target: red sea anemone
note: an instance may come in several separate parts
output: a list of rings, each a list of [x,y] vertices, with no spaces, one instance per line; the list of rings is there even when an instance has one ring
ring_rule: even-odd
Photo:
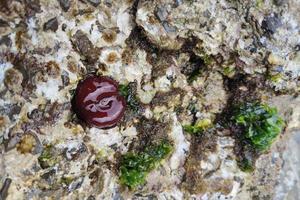
[[[91,75],[93,76],[89,76],[78,84],[72,104],[72,108],[80,119],[84,121],[88,124],[100,128],[107,128],[115,126],[122,117],[126,106],[125,100],[123,96],[119,95],[118,88],[118,83],[109,77],[99,76]]]

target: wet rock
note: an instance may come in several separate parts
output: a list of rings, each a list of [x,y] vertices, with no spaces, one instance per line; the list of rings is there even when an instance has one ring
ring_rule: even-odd
[[[262,26],[261,24],[263,30],[268,34],[274,34],[276,31],[282,24],[280,17],[276,14],[274,14],[269,16],[268,16],[263,19],[262,24]]]
[[[69,0],[58,0],[59,3],[64,12],[67,12],[69,9],[71,5],[71,1]]]
[[[281,6],[287,2],[286,0],[273,0],[274,4],[277,6]]]
[[[176,32],[176,28],[172,26],[170,26],[170,24],[166,22],[162,22],[162,25],[167,33]]]
[[[158,200],[158,199],[157,195],[153,194],[146,195],[140,194],[135,194],[132,199],[133,200],[138,200],[142,199],[149,200]]]
[[[43,30],[46,31],[50,30],[54,32],[58,29],[58,21],[56,17],[55,17],[51,19],[46,22],[43,27]]]
[[[167,20],[169,13],[168,15],[168,11],[166,7],[157,7],[154,12],[155,16],[158,18],[161,23],[163,27],[167,33],[174,32],[176,31],[176,28],[170,25]]]
[[[78,30],[72,38],[72,42],[76,50],[83,56],[83,60],[90,64],[94,64],[98,59],[98,57],[100,54],[100,50],[97,48],[95,48],[91,41],[90,41],[85,33],[80,30]]]
[[[9,25],[10,24],[6,21],[2,19],[0,19],[0,27],[8,27]]]
[[[13,184],[13,190],[17,184],[21,186],[16,194],[9,192],[8,199],[76,198],[103,199],[191,199],[196,198],[227,199],[219,195],[230,193],[228,199],[235,198],[235,192],[240,193],[242,186],[235,183],[232,178],[247,181],[238,171],[227,173],[238,169],[235,162],[237,158],[230,146],[222,146],[231,139],[235,133],[228,128],[227,138],[219,144],[219,133],[213,132],[202,137],[186,133],[181,134],[184,123],[205,120],[210,120],[217,127],[219,121],[214,119],[225,105],[253,99],[259,99],[262,92],[264,101],[268,95],[263,89],[251,82],[262,83],[266,80],[258,80],[258,73],[264,76],[271,71],[277,74],[287,74],[284,81],[280,80],[279,85],[291,85],[297,89],[298,70],[299,32],[297,7],[294,1],[273,0],[255,3],[255,1],[217,0],[206,1],[160,0],[117,1],[107,0],[60,0],[54,1],[40,0],[42,14],[36,14],[40,10],[35,1],[21,0],[0,0],[1,20],[0,25],[2,33],[0,42],[5,50],[12,53],[17,58],[6,61],[22,74],[21,95],[16,95],[9,90],[7,82],[2,85],[6,93],[0,93],[9,103],[0,108],[0,124],[6,124],[3,132],[7,135],[14,124],[13,106],[19,99],[27,104],[22,110],[16,129],[9,144],[10,149],[17,146],[17,151],[7,152],[5,162],[13,160],[16,152],[19,163],[24,156],[27,166],[14,169],[7,167],[7,175],[18,179],[18,183]],[[124,85],[136,80],[136,86],[129,85],[127,98],[126,125],[89,134],[89,127],[81,127],[64,104],[45,102],[46,93],[36,94],[35,88],[41,84],[48,84],[53,78],[58,85],[60,102],[70,97],[76,79],[84,77],[89,67],[100,68],[98,74],[111,76]],[[118,166],[117,156],[131,150],[142,150],[150,144],[166,137],[171,137],[175,147],[171,157],[167,159],[148,177],[149,181],[136,191],[120,190],[115,170]],[[41,168],[35,159],[32,167],[25,157],[33,155],[19,155],[18,152],[32,152],[34,138],[29,135],[25,136],[26,130],[36,130],[45,143],[49,142],[55,145],[44,152],[40,160]],[[277,29],[276,21],[269,26],[266,13],[275,12],[280,13],[283,25]],[[269,51],[279,55],[284,62],[273,66],[267,60]],[[169,126],[169,115],[177,116],[179,124]],[[80,145],[82,136],[88,150],[74,145],[73,139]],[[23,176],[23,170],[30,171],[34,168],[40,173]],[[224,68],[234,69],[235,73],[231,76],[225,75]],[[251,185],[270,183],[266,181],[256,181]],[[207,64],[206,57],[214,58],[211,64]],[[281,6],[286,2],[293,2],[293,6]],[[191,142],[190,148],[185,148],[186,140]],[[66,120],[71,125],[63,126],[62,120]],[[265,169],[261,176],[266,176],[270,172]],[[53,13],[64,15],[55,19]],[[103,51],[101,57],[98,62],[99,49]],[[195,81],[189,82],[189,77],[196,77]],[[160,77],[164,77],[160,83],[155,84]],[[264,190],[262,194],[270,194],[269,190]],[[119,143],[110,144],[110,140],[115,140]],[[261,166],[269,166],[269,160]],[[185,181],[185,187],[181,187],[181,181]],[[29,111],[28,118],[22,114]],[[274,33],[272,38],[264,37]],[[44,30],[49,33],[39,35]],[[67,38],[71,38],[73,49],[70,42]],[[227,95],[232,96],[227,102]],[[82,183],[81,189],[75,191]],[[160,110],[155,107],[166,107]],[[16,43],[12,40],[16,35]],[[281,95],[273,92],[273,96]],[[56,146],[56,142],[64,142]],[[189,193],[197,193],[192,197]],[[266,73],[260,69],[267,69]],[[244,74],[240,77],[234,75]],[[265,58],[265,63],[261,62]]]

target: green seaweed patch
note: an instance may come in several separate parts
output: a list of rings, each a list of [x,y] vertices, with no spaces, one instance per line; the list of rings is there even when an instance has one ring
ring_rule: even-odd
[[[42,169],[43,167],[43,169],[48,168],[54,166],[57,162],[58,164],[58,158],[59,157],[55,156],[53,148],[55,148],[51,145],[47,145],[43,150],[41,154],[38,158],[38,161]]]
[[[272,82],[276,83],[280,81],[281,79],[282,81],[283,75],[280,73],[273,75],[268,75],[267,78],[269,80]]]
[[[119,87],[119,92],[122,96],[127,97],[129,94],[129,86],[128,85],[120,84]]]
[[[66,186],[68,186],[74,181],[74,177],[67,176],[63,176],[60,181],[61,183],[62,184]]]
[[[230,77],[234,76],[235,72],[235,67],[233,66],[228,66],[222,69],[224,70],[222,71],[223,75],[228,76],[226,77]]]
[[[131,152],[125,154],[122,158],[120,165],[120,183],[127,186],[131,189],[133,189],[140,185],[145,183],[145,179],[149,172],[156,168],[157,165],[171,153],[173,148],[171,144],[166,141],[164,141],[159,144],[151,146],[146,148],[144,152],[137,153]]]
[[[276,108],[272,108],[265,104],[255,103],[246,103],[238,108],[233,118],[235,124],[243,127],[244,131],[243,135],[245,139],[246,139],[250,142],[251,146],[260,151],[264,151],[269,149],[271,145],[279,134],[280,134],[283,128],[284,123],[280,116],[279,116]]]
[[[205,65],[211,65],[213,61],[213,58],[209,55],[207,54],[203,54],[205,55],[200,56],[203,61],[204,61]]]
[[[200,120],[196,123],[193,125],[184,125],[183,127],[184,131],[188,132],[186,133],[195,134],[200,134],[204,131],[212,127],[212,123],[210,119],[203,119],[201,120]]]
[[[256,7],[261,8],[264,4],[265,1],[263,0],[256,0]]]
[[[120,84],[119,87],[119,91],[120,95],[124,96],[124,97],[126,100],[128,106],[132,111],[137,112],[138,112],[139,108],[140,105],[138,100],[136,96],[133,91],[133,90],[130,86],[130,84],[124,85],[125,84]]]

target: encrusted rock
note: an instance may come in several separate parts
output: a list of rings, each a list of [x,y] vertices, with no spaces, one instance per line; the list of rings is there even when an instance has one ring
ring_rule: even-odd
[[[276,14],[272,14],[272,15],[265,17],[263,21],[262,22],[262,28],[267,32],[265,33],[274,34],[276,30],[280,27],[282,23],[279,16]]]
[[[85,33],[79,30],[73,35],[72,40],[74,46],[80,53],[83,57],[83,60],[87,61],[90,64],[94,64],[98,59],[99,54],[100,56],[100,50],[94,47],[94,46]]]
[[[13,0],[0,0],[0,142],[3,146],[0,158],[0,172],[8,182],[4,183],[0,194],[8,199],[172,199],[180,200],[185,199],[280,199],[299,196],[296,183],[300,180],[298,166],[299,115],[300,57],[299,37],[300,5],[298,0],[184,0],[127,0],[123,1],[101,0]],[[123,121],[118,126],[107,129],[92,128],[79,121],[71,107],[74,90],[81,79],[85,78],[90,72],[95,76],[108,76],[120,83],[120,94],[126,98],[127,106]],[[241,127],[231,126],[232,112],[237,104],[256,101],[276,106],[286,125],[284,132],[266,153],[255,154],[241,140]],[[129,152],[143,152],[148,146],[167,139],[173,149],[169,156],[153,167],[143,184],[130,190],[120,183],[120,159]],[[256,166],[252,166],[253,173],[241,172],[241,155],[245,155],[253,165],[257,157]]]

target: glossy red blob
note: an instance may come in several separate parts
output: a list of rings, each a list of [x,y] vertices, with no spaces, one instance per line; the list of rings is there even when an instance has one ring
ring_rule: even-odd
[[[107,77],[89,76],[78,84],[74,98],[72,104],[73,109],[79,118],[84,121],[90,125],[95,126],[99,128],[107,128],[115,126],[122,117],[126,106],[126,103],[124,97],[119,95],[118,90],[118,83],[115,81]]]

